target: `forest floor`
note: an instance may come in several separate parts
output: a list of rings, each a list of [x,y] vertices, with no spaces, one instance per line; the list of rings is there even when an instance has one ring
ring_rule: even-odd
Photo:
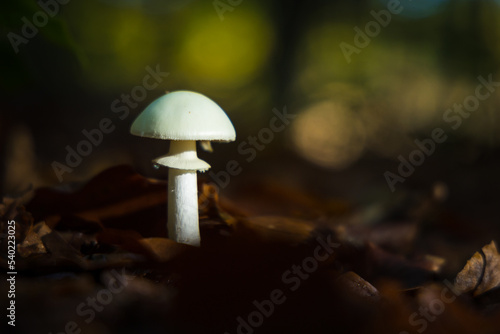
[[[349,174],[325,178],[328,173],[317,170],[304,177],[304,165],[285,159],[279,163],[264,162],[232,181],[227,190],[202,175],[199,179],[199,197],[201,248],[178,244],[166,238],[166,182],[143,177],[128,166],[117,166],[106,170],[85,183],[68,187],[35,189],[18,198],[4,198],[0,208],[0,241],[2,276],[0,288],[7,312],[2,321],[7,333],[230,333],[500,333],[500,257],[497,246],[500,234],[494,196],[496,171],[488,166],[473,173],[450,165],[438,170],[445,182],[430,182],[419,189],[411,187],[427,174],[425,168],[394,195],[381,186],[382,172],[368,174],[354,168]],[[481,192],[468,193],[477,183],[482,185]],[[346,191],[332,191],[328,189],[350,189]]]

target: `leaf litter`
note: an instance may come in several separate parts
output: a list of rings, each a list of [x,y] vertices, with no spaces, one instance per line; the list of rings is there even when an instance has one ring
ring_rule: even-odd
[[[60,332],[68,321],[74,321],[84,332],[101,333],[214,333],[235,332],[239,319],[248,320],[258,302],[268,300],[270,291],[280,290],[286,299],[282,305],[274,304],[272,315],[263,318],[262,324],[250,329],[256,333],[297,332],[350,332],[365,333],[412,332],[497,333],[499,315],[500,256],[494,241],[475,253],[459,273],[446,271],[447,258],[421,251],[426,219],[439,217],[440,207],[429,198],[408,202],[397,210],[408,213],[397,218],[364,219],[352,204],[336,199],[324,199],[275,183],[255,184],[241,190],[241,197],[222,197],[213,184],[199,181],[200,228],[203,242],[200,248],[179,244],[166,238],[166,183],[141,176],[128,166],[117,166],[101,173],[87,183],[70,191],[42,187],[19,199],[5,198],[0,206],[0,226],[5,232],[7,220],[15,219],[17,228],[18,303],[28,305],[20,310],[20,319],[32,319],[20,326],[24,331]],[[108,287],[113,269],[122,272],[129,280],[126,287],[99,311],[94,310],[96,319],[88,323],[77,311],[79,304]],[[340,245],[325,261],[313,260],[318,253],[318,240],[328,239]],[[423,308],[436,311],[427,317],[419,313]],[[61,319],[54,315],[63,307],[66,311]],[[44,300],[52,300],[46,308],[37,307]],[[1,238],[1,247],[6,250],[6,238]],[[1,258],[1,266],[6,269],[6,258]],[[56,286],[59,292],[50,296]]]

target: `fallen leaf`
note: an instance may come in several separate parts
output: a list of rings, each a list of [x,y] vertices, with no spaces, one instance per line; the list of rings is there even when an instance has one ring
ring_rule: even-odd
[[[343,263],[348,263],[351,268],[367,279],[376,284],[381,279],[396,279],[406,288],[418,286],[432,278],[440,268],[437,262],[431,258],[424,257],[422,258],[408,258],[400,254],[396,254],[388,251],[368,241],[366,245],[360,248],[344,244],[339,251],[339,260]]]
[[[371,302],[378,301],[380,297],[378,290],[371,284],[352,271],[350,271],[343,274],[337,278],[337,282],[341,287],[345,289],[351,294],[355,296]]]
[[[138,243],[139,240],[143,238],[141,234],[136,231],[132,230],[124,230],[118,229],[108,228],[98,233],[96,237],[99,244],[105,244],[109,245],[118,246],[124,249],[131,251],[137,251],[143,248]]]
[[[35,195],[27,206],[28,210],[32,213],[36,221],[46,221],[51,228],[66,230],[76,230],[88,233],[94,233],[106,228],[126,229],[135,230],[145,236],[161,236],[166,234],[165,230],[167,193],[165,182],[147,178],[137,173],[129,166],[117,166],[106,170],[96,176],[83,186],[73,191],[65,192],[51,188],[40,188],[35,191]],[[60,219],[52,220],[52,224],[48,222],[49,217],[60,217]]]
[[[157,261],[162,262],[166,262],[173,259],[187,250],[194,248],[190,245],[178,243],[170,239],[164,238],[145,238],[140,240],[139,239],[139,244],[143,246],[149,253],[150,257],[152,257]]]
[[[97,175],[80,188],[72,192],[65,192],[51,188],[40,188],[36,190],[33,198],[27,206],[29,211],[35,215],[43,217],[53,214],[61,214],[86,213],[94,217],[97,216],[102,219],[114,214],[108,208],[116,208],[126,214],[131,210],[143,209],[156,204],[159,200],[154,195],[160,196],[166,202],[166,183],[146,178],[136,172],[129,166],[122,165],[108,169]],[[132,206],[127,209],[127,205]]]
[[[316,224],[307,220],[278,216],[259,216],[242,219],[236,228],[236,233],[243,236],[253,236],[263,241],[272,242],[295,244],[303,242],[310,238],[311,234],[316,229]]]
[[[81,268],[87,268],[87,261],[83,257],[79,250],[75,248],[63,238],[59,232],[52,230],[51,232],[41,236],[42,241],[50,256],[48,263],[52,263],[52,265],[62,265],[62,266],[66,264],[79,266]]]
[[[367,242],[371,242],[385,249],[393,251],[407,252],[409,248],[411,248],[416,238],[418,229],[416,223],[410,222],[403,222],[399,223],[389,223],[372,226],[340,224],[333,227],[341,242],[348,242],[357,245],[362,245]]]
[[[219,201],[220,197],[219,196],[218,189],[215,184],[210,183],[200,182],[198,185],[198,189],[200,189],[198,199],[199,212],[200,220],[205,219],[212,219],[225,221],[224,222],[229,225],[233,225],[237,220],[231,215],[222,208]]]
[[[45,222],[40,222],[31,228],[28,232],[26,237],[22,243],[17,246],[17,250],[20,256],[25,257],[25,258],[31,255],[40,254],[44,254],[48,252],[42,241],[42,237],[52,232]]]
[[[75,213],[76,216],[86,220],[99,222],[106,219],[127,215],[144,209],[165,203],[166,199],[166,193],[164,189],[161,190],[136,196],[108,206],[91,209]]]
[[[495,242],[493,240],[491,243],[483,247],[480,251],[475,253],[455,279],[455,288],[461,293],[472,291],[475,297],[495,288],[500,287],[500,255],[498,252]]]
[[[2,199],[2,203],[0,203],[0,231],[7,231],[7,226],[9,221],[14,220],[16,223],[16,229],[15,227],[16,235],[16,243],[22,242],[25,238],[29,230],[32,228],[34,220],[30,212],[27,211],[23,204],[28,200],[25,198],[29,197],[32,192],[29,192],[17,198],[11,198],[5,197]],[[3,242],[5,247],[1,247],[6,249],[7,242]]]
[[[246,216],[258,216],[275,215],[288,216],[305,219],[317,219],[325,217],[335,217],[345,215],[351,212],[351,207],[348,202],[334,199],[330,199],[326,200],[313,194],[306,192],[302,189],[292,186],[283,184],[273,180],[266,179],[262,181],[253,182],[241,188],[238,194],[234,194],[230,199],[226,199],[220,202],[232,213],[236,213]]]

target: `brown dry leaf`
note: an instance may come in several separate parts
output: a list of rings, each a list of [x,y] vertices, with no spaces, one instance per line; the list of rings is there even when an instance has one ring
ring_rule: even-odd
[[[475,253],[455,279],[455,288],[461,293],[472,291],[475,297],[495,288],[500,287],[500,255],[498,252],[495,242],[493,240],[491,243],[483,247],[480,251]]]
[[[42,241],[42,237],[48,234],[52,231],[45,222],[40,222],[31,228],[28,232],[26,237],[22,243],[18,245],[17,250],[20,256],[25,258],[31,255],[40,254],[44,254],[48,252]]]
[[[350,293],[354,295],[367,301],[378,301],[380,297],[378,290],[371,284],[365,280],[357,274],[351,271],[350,271],[343,274],[337,278],[337,282]]]
[[[28,197],[32,195],[30,190],[20,197],[14,198],[3,197],[0,207],[0,231],[7,231],[7,227],[8,221],[13,220],[16,222],[16,242],[19,243],[23,241],[26,236],[28,232],[32,227],[34,221],[31,213],[26,210],[23,204],[26,202]]]
[[[137,251],[142,249],[138,242],[139,240],[143,238],[141,234],[134,230],[124,230],[111,228],[107,228],[97,234],[96,237],[99,244],[103,244],[119,246],[123,249],[131,251]]]
[[[129,166],[117,166],[108,169],[97,175],[80,188],[70,192],[64,192],[50,188],[41,188],[36,190],[34,197],[28,205],[28,209],[32,212],[37,221],[47,221],[48,217],[61,217],[53,226],[46,222],[51,228],[66,229],[90,232],[95,232],[107,227],[135,230],[146,236],[156,236],[165,234],[166,208],[167,195],[165,182],[149,179],[137,173]],[[149,224],[142,224],[146,220]]]
[[[354,225],[339,224],[333,227],[341,242],[349,242],[360,246],[366,242],[371,242],[381,247],[394,251],[405,252],[412,246],[417,235],[418,228],[416,223],[410,222],[400,223],[389,223],[372,226],[366,226],[358,224]]]
[[[212,184],[202,182],[198,184],[198,189],[200,189],[198,198],[199,212],[200,220],[205,219],[213,219],[218,220],[222,219],[226,224],[231,225],[235,224],[237,220],[231,215],[222,208],[219,201],[219,195],[217,187],[213,184]]]
[[[300,243],[306,241],[317,226],[312,222],[300,219],[278,216],[258,216],[242,219],[241,221],[237,226],[236,233],[247,237],[251,235],[255,236],[256,238],[266,242],[271,242],[294,244]]]
[[[140,240],[139,239],[139,244],[143,246],[149,253],[150,257],[154,258],[157,261],[162,262],[166,262],[175,258],[186,251],[194,247],[186,244],[178,243],[170,239],[164,238],[145,238]]]
[[[91,209],[75,213],[76,216],[86,220],[100,222],[106,219],[122,216],[143,210],[166,202],[166,193],[164,189],[162,190],[150,193],[139,195],[133,198],[122,201],[108,206]]]
[[[51,255],[50,260],[53,264],[75,264],[82,268],[87,268],[87,263],[80,252],[64,239],[60,233],[56,231],[52,230],[51,232],[41,237],[43,243],[45,247]]]
[[[63,233],[50,229],[45,223],[37,224],[37,232],[33,231],[25,244],[19,245],[19,254],[22,255],[16,262],[17,267],[24,270],[45,268],[42,270],[50,270],[48,271],[61,270],[56,268],[72,268],[89,269],[88,262],[83,256],[81,252],[65,239]],[[37,236],[33,236],[36,232]]]
[[[222,203],[230,212],[245,216],[255,216],[276,215],[287,216],[305,219],[318,219],[326,216],[331,217],[348,214],[351,210],[350,203],[343,201],[330,199],[326,200],[307,192],[300,188],[294,186],[283,184],[271,179],[265,179],[261,181],[256,180],[241,188],[238,193],[233,195],[230,199],[223,199]]]
[[[371,277],[396,279],[406,287],[412,287],[420,285],[429,280],[441,269],[440,263],[444,262],[431,257],[425,256],[421,258],[416,258],[410,259],[398,254],[391,253],[372,243],[368,242],[365,250],[366,254],[364,259],[361,263],[361,267],[355,270],[363,275],[362,267],[371,276],[364,276],[373,281]],[[355,258],[351,258],[349,262],[357,260]]]
[[[80,188],[72,192],[64,192],[51,188],[40,188],[35,191],[35,196],[28,205],[31,212],[46,216],[53,214],[87,213],[93,213],[101,218],[105,218],[114,214],[109,212],[108,208],[117,207],[118,211],[123,211],[122,214],[130,211],[148,207],[156,204],[159,200],[153,195],[159,195],[165,202],[166,198],[166,185],[164,182],[148,179],[134,171],[131,167],[122,165],[110,168],[97,175]]]

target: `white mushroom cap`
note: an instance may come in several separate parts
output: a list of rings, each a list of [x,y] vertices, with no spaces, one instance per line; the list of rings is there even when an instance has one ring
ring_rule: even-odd
[[[134,135],[159,139],[174,140],[219,141],[235,141],[235,130],[230,120],[223,110],[212,100],[201,94],[189,91],[175,91],[162,96],[151,103],[136,119],[133,123],[130,132]]]

